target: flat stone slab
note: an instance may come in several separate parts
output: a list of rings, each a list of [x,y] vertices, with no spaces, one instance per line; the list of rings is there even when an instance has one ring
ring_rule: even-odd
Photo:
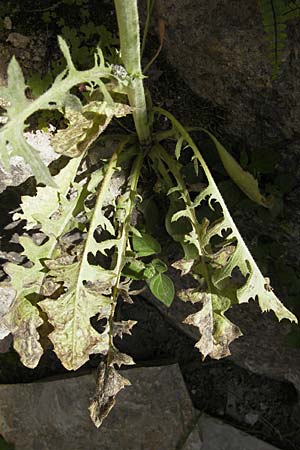
[[[203,441],[202,447],[199,448],[202,450],[279,450],[279,449],[258,439],[216,419],[215,419],[204,414],[200,418],[198,424],[198,430]]]
[[[97,429],[90,420],[88,409],[90,398],[94,395],[95,383],[95,373],[75,377],[71,377],[28,384],[0,385],[0,433],[9,443],[14,444],[16,450],[230,450],[280,450],[220,421],[201,413],[193,408],[178,366],[172,365],[162,367],[138,368],[122,371],[122,375],[129,379],[132,385],[122,390],[117,397],[116,405],[101,427]]]
[[[178,444],[186,436],[195,420],[196,414],[188,394],[178,365],[144,368],[134,368],[130,370],[122,371],[122,375],[129,379],[133,385],[124,389],[118,394],[116,406],[98,430],[90,420],[88,407],[95,388],[95,378],[93,374],[28,384],[0,385],[0,434],[9,442],[15,445],[15,450],[175,450]],[[202,447],[198,431],[184,450],[198,450]]]

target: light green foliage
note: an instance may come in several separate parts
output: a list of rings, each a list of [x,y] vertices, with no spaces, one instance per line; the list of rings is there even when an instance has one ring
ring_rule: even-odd
[[[282,61],[283,54],[286,47],[287,38],[286,25],[287,21],[300,17],[300,4],[299,0],[258,0],[258,2],[265,30],[270,47],[270,58],[272,65],[272,70],[273,78],[276,77],[279,68]]]
[[[152,237],[152,236],[145,233],[140,233],[140,236],[134,235],[133,236],[132,240],[134,252],[135,250],[137,254],[140,257],[151,256],[149,255],[157,254],[161,252],[161,247],[158,241]]]
[[[4,117],[7,118],[7,123],[1,128],[0,135],[1,158],[8,168],[10,157],[14,155],[22,156],[26,162],[30,165],[33,173],[38,181],[45,182],[53,187],[53,181],[47,169],[43,163],[37,151],[31,146],[27,142],[24,137],[24,131],[26,127],[26,122],[31,115],[40,110],[49,110],[56,109],[61,111],[66,107],[74,111],[80,112],[82,107],[80,100],[70,93],[70,89],[78,83],[88,83],[97,81],[102,87],[105,101],[109,104],[113,105],[113,101],[100,79],[101,77],[108,78],[112,76],[109,68],[104,66],[104,62],[100,52],[95,59],[95,65],[92,69],[85,71],[77,71],[74,66],[70,56],[68,48],[65,42],[61,37],[59,40],[60,46],[69,67],[60,75],[56,79],[51,88],[36,100],[32,101],[28,100],[25,94],[25,82],[20,67],[14,57],[10,63],[8,70],[8,87],[0,87],[0,97],[2,107],[6,109],[6,113]]]
[[[226,171],[230,177],[239,188],[254,202],[258,204],[267,208],[272,208],[273,203],[271,198],[267,198],[260,192],[257,181],[252,174],[244,170],[238,163],[215,137],[208,130],[201,129],[210,136],[215,145],[221,160]]]
[[[196,345],[204,357],[220,358],[230,354],[229,344],[242,334],[237,326],[229,321],[225,314],[232,305],[257,299],[262,311],[273,310],[279,319],[296,320],[295,316],[283,306],[260,271],[235,225],[222,196],[199,150],[184,127],[167,111],[157,108],[147,111],[140,65],[137,4],[135,0],[124,3],[115,0],[121,33],[129,34],[120,41],[126,44],[124,66],[107,64],[100,49],[96,51],[94,66],[87,70],[78,70],[71,57],[67,43],[59,37],[59,44],[68,67],[57,76],[52,86],[37,99],[29,100],[25,94],[26,86],[18,63],[13,58],[8,69],[8,86],[0,89],[1,104],[5,109],[6,124],[0,129],[1,160],[8,165],[11,155],[20,155],[29,163],[38,182],[36,196],[22,196],[21,212],[15,213],[14,220],[24,219],[26,233],[19,239],[28,260],[27,266],[10,263],[5,266],[15,298],[13,304],[0,323],[13,334],[15,348],[25,365],[32,368],[37,365],[44,349],[44,337],[49,338],[58,357],[68,370],[77,370],[95,353],[101,354],[96,394],[90,407],[91,418],[98,427],[114,405],[117,392],[130,383],[115,370],[120,366],[134,364],[131,357],[118,351],[113,338],[130,333],[136,322],[116,320],[115,310],[118,302],[130,302],[141,286],[133,284],[144,282],[154,296],[169,308],[176,294],[173,281],[167,274],[171,258],[164,242],[166,237],[155,225],[162,215],[152,198],[143,171],[147,168],[156,179],[156,193],[166,203],[165,229],[175,243],[177,260],[172,256],[172,270],[195,279],[196,287],[178,291],[178,298],[199,305],[199,310],[186,318],[185,323],[198,327],[201,337]],[[53,149],[69,160],[56,176],[52,176],[35,151],[24,139],[24,131],[31,115],[43,110],[58,111],[64,117],[66,127],[58,130],[52,140]],[[266,199],[259,191],[257,181],[240,167],[215,137],[209,132],[227,172],[242,191],[259,205],[269,206]],[[137,134],[109,136],[102,142],[111,142],[110,150],[90,167],[89,150],[113,120],[132,113]],[[190,164],[196,178],[200,176],[207,182],[198,185],[197,191],[189,184],[181,162],[183,153],[187,147],[193,152]],[[157,115],[163,115],[172,123],[169,131],[153,133],[149,124]],[[77,84],[84,84],[88,90],[81,98],[70,92]],[[165,139],[175,140],[174,155],[166,145]],[[35,240],[37,231],[43,240]]]
[[[7,121],[6,125],[1,129],[0,136],[0,142],[2,161],[8,169],[10,156],[19,155],[23,157],[24,161],[29,164],[38,180],[45,180],[49,184],[53,184],[52,180],[39,155],[38,151],[28,144],[24,136],[24,131],[26,127],[26,119],[32,113],[30,100],[28,100],[25,94],[26,87],[21,69],[15,58],[13,56],[8,68],[8,83],[7,87],[0,87],[0,103],[1,107],[6,109],[7,113],[4,117]],[[27,116],[24,115],[24,111],[28,111]]]
[[[182,275],[192,274],[199,283],[199,288],[192,292],[181,293],[182,298],[203,303],[203,308],[199,312],[187,318],[186,322],[198,327],[201,334],[201,338],[197,345],[204,357],[209,354],[212,358],[220,358],[230,354],[229,347],[230,342],[240,335],[239,329],[223,315],[233,304],[248,302],[250,298],[257,299],[262,311],[273,310],[280,321],[285,318],[296,322],[296,317],[286,309],[275,295],[267,280],[262,275],[233,221],[215,182],[201,154],[187,132],[171,114],[159,108],[154,108],[158,113],[166,115],[171,121],[175,130],[186,142],[193,151],[207,178],[207,186],[192,201],[187,187],[181,173],[181,165],[168,154],[161,145],[155,147],[151,154],[168,190],[171,202],[174,206],[168,218],[168,232],[173,236],[175,241],[181,242],[186,258],[175,263],[175,268],[181,269]],[[201,208],[206,203],[217,215],[213,221],[204,216],[201,222],[197,218],[201,216]],[[181,226],[175,228],[171,225],[182,220]],[[175,179],[176,185],[171,188],[171,176]]]

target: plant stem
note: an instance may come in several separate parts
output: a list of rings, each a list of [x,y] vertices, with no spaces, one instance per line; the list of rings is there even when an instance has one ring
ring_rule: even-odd
[[[141,144],[149,144],[151,141],[151,135],[148,117],[143,81],[143,77],[141,67],[140,44],[139,27],[139,18],[138,13],[137,0],[114,0],[118,23],[120,39],[121,56],[125,68],[131,79],[131,83],[129,87],[128,97],[130,104],[134,109],[133,116],[138,137]]]
[[[109,340],[109,348],[107,356],[107,365],[111,365],[113,354],[112,355],[113,343],[113,323],[117,301],[119,293],[119,286],[125,261],[126,246],[128,245],[128,241],[130,229],[130,225],[137,195],[137,188],[142,165],[144,158],[142,153],[139,153],[132,166],[131,173],[129,177],[129,183],[127,188],[129,192],[129,204],[127,207],[126,218],[120,229],[119,239],[120,243],[118,247],[117,259],[116,264],[113,270],[117,274],[112,293],[112,306],[109,321],[110,325]]]

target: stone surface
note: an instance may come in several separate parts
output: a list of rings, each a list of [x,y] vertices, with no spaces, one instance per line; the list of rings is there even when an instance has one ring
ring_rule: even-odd
[[[29,45],[31,38],[28,36],[26,36],[16,32],[13,32],[9,34],[6,41],[13,45],[13,47],[17,48],[24,49]]]
[[[254,373],[278,380],[292,383],[300,396],[300,349],[285,346],[285,339],[291,328],[291,324],[286,320],[279,322],[273,313],[261,313],[261,312],[256,302],[251,301],[247,304],[239,305],[226,312],[226,316],[241,329],[243,336],[235,340],[230,346],[231,355],[230,358],[236,364]],[[186,303],[176,299],[168,309],[161,302],[157,301],[149,292],[142,294],[158,308],[167,320],[194,340],[199,340],[199,331],[194,327],[181,323],[188,315],[194,313],[198,310],[196,306],[188,302]],[[180,290],[183,287],[180,279],[175,279],[176,290]]]
[[[0,353],[1,351],[1,345],[2,339],[4,339],[10,332],[8,328],[2,323],[2,319],[7,313],[15,298],[16,292],[12,287],[7,284],[3,283],[2,283],[0,287]],[[4,347],[5,349],[5,344]]]
[[[231,344],[231,359],[237,364],[255,373],[279,380],[286,381],[292,383],[300,395],[300,349],[287,346],[285,342],[286,336],[290,332],[291,324],[286,320],[279,323],[273,313],[261,313],[259,308],[255,302],[251,301],[250,303],[232,309],[227,315],[232,320],[239,325],[243,333],[243,336]]]
[[[12,56],[15,56],[21,67],[24,74],[25,78],[30,77],[35,72],[42,74],[46,72],[45,68],[47,63],[46,54],[47,51],[46,42],[48,38],[45,34],[30,37],[17,33],[11,33],[9,27],[1,37],[2,39],[0,43],[0,86],[5,85],[7,80],[7,68]]]
[[[203,414],[200,418],[198,424],[198,429],[203,440],[201,450],[277,450],[274,446],[268,444],[227,424]]]
[[[32,172],[30,166],[24,162],[23,158],[18,156],[14,156],[10,162],[10,171],[7,171],[0,163],[0,193],[4,191],[8,186],[18,186],[31,176]],[[39,151],[41,157],[45,164],[49,165],[53,161],[59,157],[60,155],[54,152],[51,146],[50,142],[51,132],[46,132],[39,130],[35,132],[27,132],[24,134],[27,141],[31,145]]]
[[[273,447],[243,432],[197,411],[193,407],[187,392],[178,365],[159,367],[137,368],[121,372],[131,381],[132,385],[119,393],[116,405],[100,429],[95,428],[89,417],[88,410],[89,400],[95,388],[95,379],[93,373],[75,377],[44,381],[32,384],[4,385],[0,386],[0,432],[7,441],[15,445],[15,450],[168,450],[277,450]]]
[[[94,393],[95,381],[93,374],[52,381],[39,382],[34,384],[4,385],[0,386],[0,432],[8,442],[14,443],[16,450],[148,450],[174,450],[190,429],[195,419],[196,415],[186,389],[178,365],[148,368],[135,368],[131,370],[122,371],[122,375],[130,379],[132,385],[121,391],[118,396],[116,405],[100,429],[96,429],[90,419],[88,409],[90,399]],[[200,450],[201,444],[199,435],[196,431],[185,450]]]
[[[185,79],[196,94],[223,108],[227,119],[225,131],[252,146],[264,150],[264,146],[273,143],[281,145],[288,140],[299,141],[300,117],[300,67],[299,63],[300,47],[300,35],[299,20],[290,21],[287,28],[288,36],[287,46],[283,56],[284,60],[276,80],[272,81],[272,70],[268,55],[269,49],[259,9],[258,2],[246,0],[210,0],[206,2],[195,0],[161,0],[161,14],[167,23],[165,45],[169,61],[178,69],[181,76]]]

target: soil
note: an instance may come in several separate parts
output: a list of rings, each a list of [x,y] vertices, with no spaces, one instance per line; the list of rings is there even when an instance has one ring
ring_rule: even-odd
[[[235,365],[228,359],[218,361],[207,359],[203,362],[198,351],[194,347],[195,342],[164,317],[151,302],[140,297],[135,299],[134,304],[126,304],[119,308],[118,313],[122,319],[138,320],[138,324],[133,329],[132,336],[126,336],[117,343],[120,350],[132,355],[137,364],[143,366],[160,365],[178,362],[195,407],[234,425],[271,443],[284,450],[296,450],[300,448],[300,431],[299,408],[296,391],[292,385],[256,375]],[[151,92],[154,103],[169,110],[187,125],[199,125],[207,127],[218,136],[223,135],[223,143],[232,142],[230,136],[226,136],[226,118],[224,112],[217,107],[195,96],[188,87],[178,76],[175,70],[169,66],[163,51],[148,73],[149,78],[146,82]],[[11,350],[0,355],[0,383],[26,383],[66,372],[53,352],[49,350],[45,353],[36,369],[28,369],[22,366],[16,353]],[[32,182],[27,183],[17,188],[8,188],[0,197],[0,226],[3,233],[0,241],[1,251],[18,253],[21,248],[16,244],[8,243],[15,232],[20,233],[22,228],[3,230],[10,222],[10,212],[18,207],[21,195],[32,189]],[[114,24],[114,16],[112,10],[112,2],[103,2],[102,14],[93,18],[109,28]],[[145,59],[153,55],[159,44],[154,32],[150,33]],[[29,34],[40,34],[43,24],[31,13],[32,28]],[[24,32],[22,13],[16,11],[14,19],[16,29],[20,20],[19,33]],[[81,370],[99,365],[99,356],[92,356],[89,361]],[[35,9],[49,6],[50,2],[35,2]],[[0,33],[0,44],[5,44],[5,32]],[[57,30],[51,30],[48,25],[47,30],[48,36],[53,36]],[[24,1],[22,6],[26,9],[33,3]],[[211,157],[218,172],[219,163]],[[47,40],[47,45],[53,45],[53,38]],[[73,27],[78,17],[72,17]],[[204,145],[208,143],[206,138],[201,138]],[[57,50],[47,49],[49,54]],[[0,262],[5,263],[5,257]]]

